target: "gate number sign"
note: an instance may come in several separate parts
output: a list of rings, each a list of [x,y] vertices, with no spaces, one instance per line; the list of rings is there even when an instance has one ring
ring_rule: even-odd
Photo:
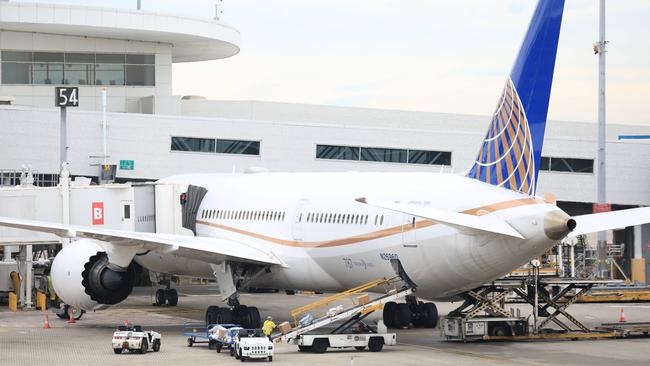
[[[55,107],[78,107],[79,103],[79,96],[78,87],[55,87]]]

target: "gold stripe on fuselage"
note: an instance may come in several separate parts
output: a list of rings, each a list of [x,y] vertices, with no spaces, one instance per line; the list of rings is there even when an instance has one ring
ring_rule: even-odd
[[[400,225],[385,229],[345,238],[322,241],[309,242],[281,239],[225,225],[197,219],[196,223],[232,232],[273,243],[293,247],[318,248],[331,247],[354,244],[358,243],[382,238],[414,230],[429,227],[438,223],[431,220],[421,220],[416,222],[414,227],[412,224]],[[460,212],[469,215],[481,216],[489,213],[520,206],[544,203],[543,201],[533,197],[525,198],[501,202]]]

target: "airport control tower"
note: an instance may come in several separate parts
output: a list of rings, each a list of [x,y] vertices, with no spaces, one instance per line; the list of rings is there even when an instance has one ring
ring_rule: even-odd
[[[172,97],[172,63],[212,60],[230,57],[239,52],[240,33],[237,29],[209,18],[194,18],[134,9],[129,9],[0,1],[0,96],[3,104],[53,108],[53,86],[58,85],[78,86],[83,99],[79,109],[98,110],[102,109],[101,88],[108,88],[108,111],[115,112],[163,114],[178,114],[180,99]]]

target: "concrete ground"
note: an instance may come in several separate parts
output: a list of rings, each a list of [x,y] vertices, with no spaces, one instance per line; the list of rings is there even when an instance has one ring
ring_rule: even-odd
[[[179,307],[151,307],[152,294],[149,288],[137,288],[127,301],[109,309],[87,314],[77,324],[68,324],[49,312],[52,329],[41,329],[45,313],[36,311],[12,313],[3,308],[0,312],[0,365],[32,365],[36,364],[59,365],[176,365],[210,363],[229,364],[240,362],[226,355],[211,351],[204,345],[186,346],[186,339],[180,334],[182,323],[192,321],[200,321],[207,305],[219,303],[215,288],[207,286],[187,286],[180,289]],[[636,338],[611,340],[513,342],[485,342],[463,343],[447,342],[440,337],[438,329],[398,329],[398,345],[384,348],[381,353],[359,352],[348,350],[332,350],[320,355],[298,352],[295,346],[283,344],[277,346],[273,364],[288,365],[406,365],[491,365],[495,364],[542,365],[650,365],[650,338]],[[160,353],[114,355],[111,349],[110,341],[114,328],[125,320],[160,332],[164,335]],[[650,304],[576,304],[569,309],[581,321],[592,327],[604,322],[618,321],[620,306],[624,307],[627,321],[650,321]],[[322,295],[287,295],[283,294],[242,294],[241,303],[258,307],[263,315],[272,315],[277,322],[288,319],[290,309],[313,301]],[[438,306],[441,314],[446,314],[454,305],[441,302]]]

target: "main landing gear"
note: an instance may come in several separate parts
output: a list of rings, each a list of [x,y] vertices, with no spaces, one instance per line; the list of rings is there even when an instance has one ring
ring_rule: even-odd
[[[435,303],[426,303],[417,300],[416,296],[407,296],[406,303],[387,302],[384,306],[383,316],[384,324],[390,328],[402,328],[409,327],[412,323],[414,327],[435,328],[438,323],[438,312]]]
[[[229,307],[209,306],[205,315],[205,320],[207,324],[238,324],[247,329],[259,328],[261,325],[261,319],[259,311],[257,307],[243,305],[239,304],[238,299],[228,299]]]

